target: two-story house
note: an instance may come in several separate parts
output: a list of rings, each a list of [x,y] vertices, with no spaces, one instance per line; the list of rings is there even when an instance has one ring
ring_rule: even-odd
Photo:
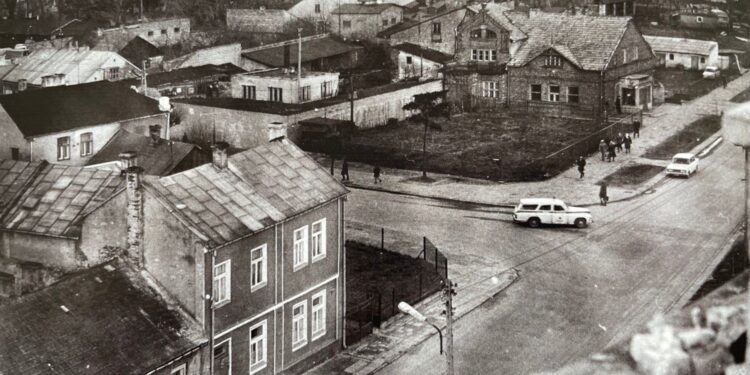
[[[293,104],[302,103],[333,97],[338,95],[339,73],[333,72],[310,72],[304,71],[299,74],[286,69],[277,69],[261,72],[241,74],[232,77],[232,97],[253,100]]]
[[[25,160],[44,160],[54,163],[72,165],[84,165],[95,154],[122,128],[137,134],[149,135],[149,125],[161,124],[166,130],[166,114],[159,110],[157,101],[138,94],[124,85],[105,81],[87,84],[53,87],[0,96],[0,153],[0,159]]]
[[[368,39],[375,38],[378,33],[401,22],[403,18],[403,8],[397,5],[385,3],[363,3],[359,4],[343,4],[335,9],[331,14],[332,18],[332,32],[342,37],[357,39]]]

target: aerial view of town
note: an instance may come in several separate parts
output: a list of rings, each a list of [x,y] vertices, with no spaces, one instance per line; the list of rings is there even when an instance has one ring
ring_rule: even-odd
[[[0,2],[0,375],[86,374],[241,375],[749,375],[750,275],[750,0],[4,0]]]

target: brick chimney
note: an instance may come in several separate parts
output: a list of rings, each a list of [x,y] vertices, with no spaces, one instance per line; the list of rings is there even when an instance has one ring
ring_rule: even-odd
[[[225,169],[227,166],[227,149],[229,148],[229,144],[226,142],[217,142],[211,145],[212,153],[212,162],[214,166],[218,169]]]
[[[269,142],[271,142],[283,139],[287,136],[287,128],[286,124],[279,122],[273,122],[268,125]]]
[[[143,191],[141,186],[143,169],[137,166],[131,166],[125,170],[126,182],[127,205],[126,209],[127,215],[127,258],[135,267],[140,268],[144,267],[143,233],[144,228],[143,215]]]
[[[120,169],[124,172],[131,167],[137,166],[137,154],[133,151],[126,151],[119,154],[118,156],[120,160]]]
[[[151,140],[151,144],[152,146],[156,146],[160,144],[162,139],[161,138],[161,125],[155,124],[157,125],[150,125],[149,128],[149,133]]]

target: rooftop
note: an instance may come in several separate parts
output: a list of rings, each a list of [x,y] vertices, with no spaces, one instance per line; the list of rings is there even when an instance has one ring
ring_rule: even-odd
[[[67,277],[52,286],[14,299],[0,306],[0,373],[29,375],[57,373],[66,374],[143,374],[202,344],[205,340],[197,323],[162,298],[143,277],[120,261],[114,261]]]
[[[327,37],[303,41],[302,46],[302,62],[304,63],[324,58],[344,54],[364,48],[354,44],[341,41],[329,36]],[[264,48],[255,48],[250,51],[241,53],[243,57],[263,64],[272,67],[284,67],[284,52],[285,46],[281,45]],[[296,62],[299,48],[297,42],[289,43],[289,62]]]
[[[287,71],[280,69],[269,70],[256,72],[248,72],[243,75],[247,76],[266,77],[280,78],[297,79],[298,75],[297,72]],[[336,72],[307,71],[305,72],[304,68],[301,74],[301,78],[304,78],[320,76],[331,76],[336,75],[337,77],[340,73]]]
[[[432,61],[440,63],[445,63],[450,61],[454,58],[452,56],[438,51],[427,48],[422,47],[418,45],[410,43],[403,43],[392,47],[395,49]]]
[[[166,72],[153,73],[147,75],[147,82],[149,87],[154,87],[193,81],[203,79],[207,79],[218,75],[227,76],[235,74],[246,73],[247,71],[231,63],[216,65],[211,64],[177,69]],[[127,84],[140,84],[140,79],[127,80]]]
[[[13,95],[0,95],[0,105],[10,116],[25,137],[31,137],[64,131],[81,127],[99,125],[160,114],[157,101],[139,94],[121,84],[105,81],[92,83],[27,90]],[[45,110],[38,110],[43,103]]]
[[[213,246],[219,246],[239,238],[258,232],[298,214],[342,196],[348,192],[338,181],[301,150],[286,140],[267,143],[228,157],[228,167],[220,170],[211,163],[170,176],[158,178],[148,176],[144,178],[147,188],[156,190],[162,201],[170,207],[170,212],[179,217],[193,229],[208,238]]]
[[[163,56],[164,54],[159,48],[139,36],[136,36],[119,51],[119,54],[129,61],[129,62],[138,67],[142,67],[143,61],[156,56]]]
[[[171,174],[180,163],[187,158],[190,153],[198,147],[192,144],[174,141],[168,142],[162,139],[155,145],[151,137],[134,134],[122,129],[120,129],[103,148],[88,161],[87,165],[92,166],[121,160],[119,154],[125,152],[132,151],[136,153],[138,166],[144,169],[144,173],[148,175],[153,175],[162,176]]]
[[[240,0],[235,2],[233,6],[237,8],[246,9],[258,9],[262,8],[269,9],[280,9],[289,10],[297,4],[303,0]]]
[[[644,36],[644,37],[654,51],[669,52],[673,52],[698,55],[703,55],[708,56],[713,48],[718,49],[718,43],[714,41],[680,38],[653,36]]]
[[[331,14],[379,14],[388,9],[392,7],[402,7],[395,4],[386,3],[370,4],[355,4],[351,3],[349,4],[343,4],[341,5],[331,12]]]

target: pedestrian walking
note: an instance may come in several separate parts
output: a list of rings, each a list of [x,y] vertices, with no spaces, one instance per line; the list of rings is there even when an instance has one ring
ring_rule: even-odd
[[[616,146],[614,141],[610,141],[609,147],[608,150],[608,161],[612,162],[615,161],[616,155]]]
[[[626,154],[630,154],[631,145],[632,143],[632,139],[629,134],[626,134],[623,143],[624,143],[625,151]]]
[[[622,114],[622,109],[621,100],[619,96],[618,96],[615,101],[615,103],[616,111],[618,115]]]
[[[639,138],[640,134],[640,130],[641,124],[640,120],[635,120],[633,123],[633,135],[635,138]]]
[[[579,178],[583,178],[584,176],[584,171],[586,163],[586,161],[584,157],[580,155],[576,163],[578,167],[579,174],[580,174]]]
[[[615,146],[618,152],[621,152],[622,150],[622,146],[624,139],[622,133],[618,133],[617,137],[615,139]]]
[[[604,139],[602,139],[599,144],[599,151],[601,155],[601,161],[605,161],[605,157],[606,157],[608,151],[608,147]]]
[[[721,75],[723,76],[720,78],[722,78],[723,88],[726,89],[728,84],[726,76]]]
[[[606,182],[601,182],[599,195],[600,201],[601,206],[606,206],[609,198],[607,194],[607,186]]]
[[[375,166],[373,170],[374,182],[375,184],[382,183],[381,174],[381,169],[379,166]]]
[[[342,179],[342,181],[349,181],[349,170],[348,163],[346,159],[344,159],[342,165],[341,173]]]

